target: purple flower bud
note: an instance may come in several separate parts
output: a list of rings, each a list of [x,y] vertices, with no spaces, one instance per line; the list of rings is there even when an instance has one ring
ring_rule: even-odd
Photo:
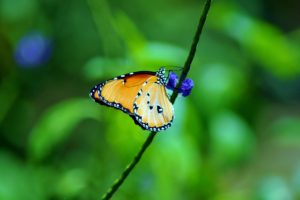
[[[169,74],[169,78],[168,82],[166,86],[167,88],[173,90],[176,86],[178,79],[178,77],[175,73],[171,72]]]
[[[179,89],[179,93],[182,93],[182,96],[186,97],[187,96],[191,93],[192,87],[193,89],[194,84],[193,80],[188,78],[189,79],[185,79],[182,83],[181,87]]]
[[[23,67],[36,67],[41,65],[46,62],[49,58],[51,54],[51,41],[40,33],[36,32],[24,36],[19,42],[15,50],[15,59],[17,63],[18,64]]]

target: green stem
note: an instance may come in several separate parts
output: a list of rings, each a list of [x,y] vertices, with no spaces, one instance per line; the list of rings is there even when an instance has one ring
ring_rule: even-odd
[[[174,90],[170,99],[170,101],[174,104],[176,99],[178,95],[178,90],[180,87],[183,81],[185,80],[190,69],[190,67],[195,55],[198,42],[199,42],[200,36],[202,32],[206,19],[211,4],[211,0],[207,0],[206,2],[200,18],[199,21],[193,40],[190,50],[189,54],[184,65],[183,70],[180,77],[179,81]]]
[[[190,50],[189,54],[186,61],[181,75],[178,83],[170,99],[170,101],[174,104],[175,101],[178,95],[178,89],[187,76],[188,73],[190,69],[190,66],[192,62],[196,52],[197,45],[199,41],[206,19],[211,4],[211,0],[206,0],[206,2],[201,16],[199,22],[193,41]],[[153,140],[156,135],[156,132],[151,132],[138,153],[131,162],[122,173],[121,175],[103,196],[102,198],[103,200],[107,200],[111,198],[112,196],[118,189],[122,184],[133,169],[140,160],[145,151],[149,146]]]
[[[122,184],[123,182],[139,161],[141,158],[144,152],[151,143],[157,132],[151,132],[150,134],[142,146],[140,150],[137,155],[136,155],[132,161],[126,168],[122,173],[121,175],[109,189],[103,196],[102,199],[105,200],[110,199],[112,196],[118,189]]]

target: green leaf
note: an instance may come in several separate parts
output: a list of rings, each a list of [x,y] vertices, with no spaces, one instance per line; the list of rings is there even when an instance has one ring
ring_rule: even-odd
[[[293,146],[298,147],[300,143],[300,118],[295,117],[291,116],[282,116],[272,124],[271,128],[271,132],[275,143],[276,143],[283,146]]]
[[[292,192],[289,186],[285,180],[282,177],[278,176],[271,176],[269,177],[265,177],[260,183],[257,189],[256,199],[261,200],[282,200],[282,199],[286,200],[290,200],[294,199],[293,196]]]
[[[160,42],[148,42],[145,46],[137,51],[132,52],[131,56],[138,65],[143,65],[160,66],[164,65],[171,66],[179,66],[183,64],[181,63],[184,63],[186,56],[188,53],[183,49],[174,45],[169,44]]]
[[[135,25],[133,21],[123,12],[118,12],[116,15],[115,20],[114,20],[116,25],[115,27],[117,32],[124,41],[129,51],[137,51],[145,45],[146,45],[146,41],[143,35],[138,29]]]
[[[98,57],[94,57],[89,60],[88,60],[83,69],[85,71],[83,71],[85,75],[88,80],[96,80],[107,75],[116,76],[120,74],[120,69],[128,69],[128,71],[133,70],[125,66],[130,64],[124,59],[113,59],[97,56]]]
[[[183,49],[179,47],[170,44],[158,42],[149,42],[145,39],[143,35],[135,25],[133,21],[123,12],[119,12],[115,19],[117,25],[116,27],[119,34],[123,39],[128,50],[128,54],[135,63],[140,66],[152,66],[171,65],[175,65],[177,66],[182,64],[186,58],[187,52]]]
[[[40,119],[32,130],[29,140],[28,148],[28,152],[31,158],[35,160],[39,160],[42,159],[51,152],[52,149],[59,143],[66,139],[72,132],[72,131],[78,123],[85,119],[90,118],[98,120],[101,116],[100,109],[97,109],[94,104],[91,100],[83,99],[71,99],[57,104],[47,110]]]
[[[19,91],[19,89],[17,85],[14,80],[6,79],[5,78],[2,82],[2,83],[0,86],[0,97],[1,101],[0,112],[0,123],[1,123],[7,113],[14,103],[17,98]]]
[[[240,69],[224,64],[218,63],[206,65],[198,76],[199,81],[199,85],[197,85],[195,94],[201,103],[200,102],[200,106],[208,113],[212,113],[217,112],[221,109],[230,107],[240,101],[243,97],[247,88],[247,76],[245,72]]]
[[[245,121],[239,116],[232,112],[228,111],[223,111],[213,116],[210,122],[211,145],[213,154],[213,157],[217,162],[224,163],[234,164],[246,159],[253,153],[254,145],[254,136],[252,131]]]
[[[1,1],[0,2],[0,16],[4,21],[13,22],[20,21],[32,16],[35,11],[36,13],[37,7],[38,9],[38,4],[36,0],[3,0]]]
[[[279,29],[272,25],[250,16],[243,12],[235,6],[228,4],[216,4],[211,14],[212,26],[217,29],[222,31],[227,35],[237,42],[248,55],[259,64],[263,66],[267,70],[279,77],[292,77],[300,73],[299,61],[300,57],[299,48],[282,33]]]
[[[28,166],[25,165],[13,155],[5,151],[0,151],[0,199],[7,200],[16,200],[23,199],[38,200],[45,199],[46,194],[43,188],[43,182],[39,179],[37,171]]]
[[[87,179],[87,175],[86,173],[87,171],[80,169],[70,169],[72,170],[68,170],[62,174],[57,182],[56,187],[55,186],[57,194],[63,198],[63,199],[67,197],[72,198],[73,196],[73,198],[80,195],[80,192],[84,189]]]

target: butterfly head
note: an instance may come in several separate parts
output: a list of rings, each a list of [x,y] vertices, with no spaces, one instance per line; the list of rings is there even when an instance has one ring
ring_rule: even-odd
[[[166,68],[162,67],[156,72],[156,76],[158,77],[158,82],[163,85],[166,85],[168,80],[167,81],[167,77],[165,75],[165,69]]]

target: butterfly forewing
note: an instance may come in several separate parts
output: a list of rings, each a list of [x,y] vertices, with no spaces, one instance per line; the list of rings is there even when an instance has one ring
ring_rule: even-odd
[[[151,72],[137,73],[127,74],[105,82],[101,83],[94,88],[91,92],[91,97],[99,103],[103,104],[123,110],[124,112],[133,113],[133,103],[136,97],[136,95],[142,86],[144,82],[155,74]]]
[[[134,112],[136,120],[143,128],[153,131],[158,131],[163,130],[171,126],[174,114],[173,106],[169,100],[166,91],[165,86],[158,82],[157,81],[157,77],[151,77],[146,81],[141,89],[138,94],[134,103]]]

